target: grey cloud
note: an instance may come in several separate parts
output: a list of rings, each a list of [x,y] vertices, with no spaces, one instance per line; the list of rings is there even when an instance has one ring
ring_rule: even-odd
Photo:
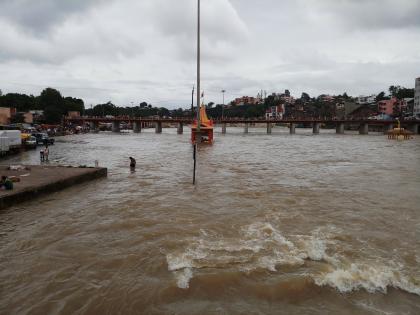
[[[228,0],[213,0],[211,1],[202,1],[202,16],[201,20],[202,26],[202,48],[203,60],[215,62],[223,62],[235,57],[230,53],[242,43],[248,40],[248,31],[246,25],[240,17],[235,9]],[[155,0],[154,5],[156,8],[154,18],[160,22],[155,24],[160,33],[174,43],[175,51],[179,59],[189,62],[195,58],[196,50],[196,15],[197,5],[195,0],[178,0],[176,6],[167,6],[168,0]]]
[[[83,16],[75,16],[70,14],[61,24],[55,26],[49,31],[48,36],[39,36],[26,32],[19,27],[0,16],[0,27],[3,31],[0,43],[0,61],[5,62],[9,60],[27,60],[35,63],[60,64],[76,59],[90,56],[105,63],[111,60],[117,60],[123,57],[129,57],[139,55],[144,52],[144,43],[137,38],[137,34],[125,30],[126,24],[122,19],[111,20],[114,15],[113,8],[109,7],[99,11],[100,15],[96,11],[90,12],[84,12]],[[93,5],[93,1],[89,4]]]
[[[107,0],[66,0],[62,1],[52,0],[42,0],[38,1],[30,0],[0,0],[0,17],[6,19],[22,28],[26,31],[39,35],[43,35],[44,32],[48,32],[52,27],[63,22],[68,16],[85,10]]]
[[[231,41],[236,42],[246,38],[247,29],[245,24],[238,15],[238,13],[228,0],[213,0],[211,1],[202,1],[202,12],[201,20],[203,35],[203,40],[209,40],[213,42],[220,41]],[[194,39],[196,35],[196,15],[197,5],[195,0],[177,0],[176,6],[167,5],[169,0],[155,0],[154,5],[157,10],[154,10],[155,18],[159,19],[159,23],[157,23],[157,27],[163,34],[167,35],[185,37],[190,39]]]
[[[339,1],[335,0],[299,0],[301,5],[316,19],[324,17],[334,19],[338,24],[342,24],[351,29],[370,29],[374,30],[383,29],[387,29],[420,28],[420,1],[416,0],[343,0]]]
[[[417,27],[420,1],[362,0],[268,0],[254,1],[232,0],[202,0],[202,89],[206,91],[206,101],[221,102],[221,89],[227,89],[226,101],[242,94],[252,96],[257,94],[260,89],[276,92],[289,88],[295,96],[304,91],[314,95],[325,93],[342,93],[346,91],[350,94],[375,93],[392,84],[412,86],[420,68],[420,28]],[[196,77],[196,0],[90,0],[86,1],[60,0],[0,0],[0,73],[8,73],[0,78],[0,88],[5,92],[21,92],[37,94],[46,86],[58,87],[65,95],[83,97],[87,104],[111,101],[122,105],[144,100],[156,104],[189,106],[191,89]],[[390,45],[391,36],[399,40]]]

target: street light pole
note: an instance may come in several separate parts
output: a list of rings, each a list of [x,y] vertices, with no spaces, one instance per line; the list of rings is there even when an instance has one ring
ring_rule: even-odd
[[[224,90],[221,91],[223,95],[223,99],[222,112],[222,119],[224,119],[224,114],[225,102],[225,98],[224,98],[226,90],[222,89]]]

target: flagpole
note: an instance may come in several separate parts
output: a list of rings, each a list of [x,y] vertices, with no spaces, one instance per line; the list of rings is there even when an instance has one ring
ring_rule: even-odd
[[[193,145],[193,157],[194,161],[193,178],[193,185],[197,184],[196,183],[196,170],[198,150],[198,145],[201,141],[201,130],[200,113],[201,101],[200,72],[200,0],[198,0],[197,17],[197,91],[196,96],[197,94],[197,125],[195,137],[195,142]]]
[[[201,133],[200,135],[201,127],[200,117],[201,99],[201,91],[200,82],[201,84],[200,75],[201,75],[200,62],[201,47],[200,42],[200,0],[198,0],[197,29],[197,132],[196,137],[197,143],[201,142]]]

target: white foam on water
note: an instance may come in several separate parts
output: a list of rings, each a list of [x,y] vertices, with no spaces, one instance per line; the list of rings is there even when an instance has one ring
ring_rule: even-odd
[[[277,266],[287,265],[296,266],[303,265],[307,259],[316,260],[333,260],[326,253],[327,245],[326,241],[315,236],[299,236],[296,244],[282,235],[280,231],[274,228],[270,223],[264,222],[257,222],[241,228],[239,237],[231,238],[225,238],[207,233],[202,230],[199,237],[191,239],[188,247],[182,252],[178,252],[170,253],[166,255],[169,271],[175,272],[179,287],[187,288],[185,281],[190,280],[192,276],[192,269],[209,268],[216,268],[221,269],[234,267],[245,272],[249,272],[258,269],[265,269],[273,272],[277,272]]]
[[[330,272],[313,277],[316,284],[320,286],[330,286],[338,290],[343,293],[346,293],[363,289],[370,293],[380,292],[383,293],[387,293],[387,289],[391,287],[400,289],[407,292],[420,295],[420,291],[419,280],[411,279],[403,274],[400,270],[378,264],[374,266],[363,264],[353,264],[346,268],[337,268]]]
[[[252,266],[246,271],[251,271],[257,268],[267,269],[268,270],[274,272],[278,271],[277,268],[278,265],[298,266],[303,265],[307,257],[304,253],[300,253],[295,250],[290,252],[286,253],[276,250],[270,255],[263,256],[258,259],[257,263]]]
[[[393,287],[415,294],[420,295],[420,279],[406,276],[403,263],[391,261],[370,263],[365,262],[349,263],[340,251],[341,244],[333,238],[340,232],[333,227],[317,229],[309,235],[291,235],[288,239],[269,222],[257,222],[241,228],[237,237],[224,237],[201,231],[200,236],[190,240],[188,247],[183,250],[166,254],[169,271],[173,272],[179,288],[188,289],[189,281],[193,278],[193,269],[210,268],[225,269],[234,268],[243,272],[251,272],[257,269],[264,269],[274,272],[278,271],[279,266],[301,266],[308,260],[326,262],[326,268],[313,270],[310,275],[318,286],[329,286],[343,293],[362,290],[373,293],[378,292],[386,293],[388,288]]]
[[[186,268],[182,270],[180,270],[175,272],[175,276],[177,280],[177,286],[182,289],[188,289],[190,280],[193,278],[193,273],[191,269],[190,268]]]
[[[276,241],[279,245],[284,245],[290,248],[294,248],[294,244],[288,240],[277,230],[269,223],[265,222],[258,222],[248,226],[243,229],[244,234],[248,237],[254,239],[261,241]]]
[[[193,264],[192,260],[187,253],[183,253],[179,254],[167,254],[166,259],[167,257],[168,270],[171,271],[177,271],[186,268],[190,268],[194,265]]]
[[[326,242],[320,239],[316,239],[312,237],[310,240],[306,249],[308,256],[311,260],[319,261],[323,259],[326,255]]]

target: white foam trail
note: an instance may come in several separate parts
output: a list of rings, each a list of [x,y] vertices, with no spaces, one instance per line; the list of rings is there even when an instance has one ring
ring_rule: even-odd
[[[370,293],[380,292],[383,293],[387,293],[387,289],[390,287],[398,288],[407,292],[420,295],[420,287],[411,281],[398,270],[395,270],[389,267],[377,265],[376,266],[352,264],[347,268],[337,268],[331,272],[314,277],[314,280],[317,285],[322,286],[328,285],[338,290],[343,293],[346,293],[363,289]]]

